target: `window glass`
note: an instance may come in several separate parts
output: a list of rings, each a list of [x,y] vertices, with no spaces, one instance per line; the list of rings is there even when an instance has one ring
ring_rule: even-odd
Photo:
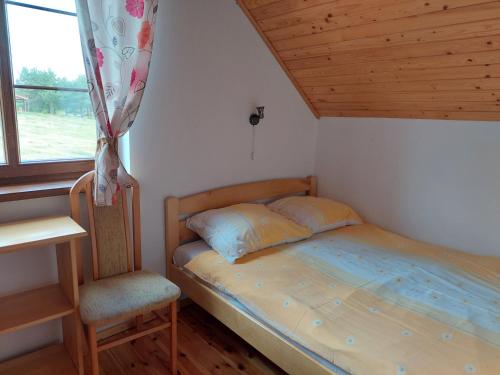
[[[9,34],[10,39],[13,79],[14,84],[40,84],[46,86],[66,86],[67,82],[73,82],[85,74],[78,28],[77,17],[33,9],[11,4],[7,5]],[[38,71],[40,76],[32,82],[26,81],[26,71]],[[86,83],[80,87],[86,88]]]
[[[96,147],[96,126],[88,93],[78,28],[77,18],[73,15],[25,7],[14,2],[7,1],[7,13],[11,53],[20,158],[20,162],[56,161],[82,159],[93,159]],[[74,12],[74,1],[62,0],[31,0],[20,2],[49,8]]]
[[[42,7],[47,8],[75,13],[76,11],[75,0],[11,0],[7,0],[6,3],[12,2],[30,5],[38,6]]]
[[[20,144],[20,158],[22,162],[49,161],[76,159],[93,159],[96,148],[96,125],[92,110],[89,96],[87,92],[76,92],[54,91],[34,89],[16,89],[16,109],[18,129]]]

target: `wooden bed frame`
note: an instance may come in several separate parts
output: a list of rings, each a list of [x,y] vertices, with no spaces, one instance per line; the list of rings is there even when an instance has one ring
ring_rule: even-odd
[[[316,196],[317,190],[317,183],[314,175],[306,178],[267,180],[220,188],[181,198],[169,197],[165,200],[166,229],[165,234],[166,248],[167,274],[170,280],[177,284],[187,296],[219,320],[289,374],[307,374],[330,375],[335,373],[312,358],[306,353],[287,341],[244,311],[236,307],[227,300],[174,265],[173,256],[175,249],[181,244],[190,242],[200,239],[195,233],[186,228],[186,218],[196,213],[210,209],[219,208],[239,203],[274,199],[280,197],[301,194]]]

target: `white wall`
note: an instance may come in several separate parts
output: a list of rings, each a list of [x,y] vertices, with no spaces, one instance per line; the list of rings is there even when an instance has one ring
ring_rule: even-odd
[[[500,256],[500,124],[491,122],[436,121],[373,119],[320,119],[317,149],[316,173],[319,177],[319,193],[351,204],[366,220],[396,232],[421,240],[449,246],[471,252]]]
[[[145,266],[163,271],[165,266],[163,231],[163,199],[169,195],[184,195],[223,185],[277,177],[304,176],[313,172],[314,164],[315,132],[317,122],[265,45],[234,1],[230,0],[207,1],[203,0],[176,1],[171,0],[159,8],[156,39],[148,86],[140,113],[131,132],[132,172],[142,184],[143,253]],[[252,130],[247,118],[257,105],[265,105],[265,119],[257,128],[256,160],[249,160]]]
[[[170,194],[183,195],[223,185],[261,179],[292,176],[304,176],[313,173],[316,121],[267,48],[233,0],[169,0],[160,4],[150,76],[140,112],[130,136],[131,162],[132,172],[141,184],[143,251],[144,267],[161,272],[165,272],[163,210],[163,199]],[[56,281],[55,255],[52,249],[2,255],[0,259],[0,296]],[[0,360],[56,340],[59,333],[59,325],[53,323],[0,337]],[[68,213],[69,205],[65,197],[58,197],[0,204],[0,222],[40,215]],[[265,120],[257,129],[256,160],[250,161],[251,129],[247,119],[257,105],[266,105]]]

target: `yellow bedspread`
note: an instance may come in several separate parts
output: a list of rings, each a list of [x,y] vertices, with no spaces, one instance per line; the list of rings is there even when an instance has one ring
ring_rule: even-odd
[[[343,228],[317,235],[307,240],[264,250],[245,257],[232,266],[214,251],[202,253],[184,266],[203,280],[236,299],[260,319],[301,345],[352,374],[438,375],[457,374],[500,374],[500,258],[476,256],[407,239],[368,224]]]

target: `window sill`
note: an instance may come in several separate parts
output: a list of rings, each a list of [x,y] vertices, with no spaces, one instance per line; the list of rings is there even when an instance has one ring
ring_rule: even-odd
[[[21,200],[57,196],[69,194],[70,189],[77,179],[68,179],[66,180],[47,182],[38,182],[19,184],[14,185],[0,186],[0,202],[14,201]]]

